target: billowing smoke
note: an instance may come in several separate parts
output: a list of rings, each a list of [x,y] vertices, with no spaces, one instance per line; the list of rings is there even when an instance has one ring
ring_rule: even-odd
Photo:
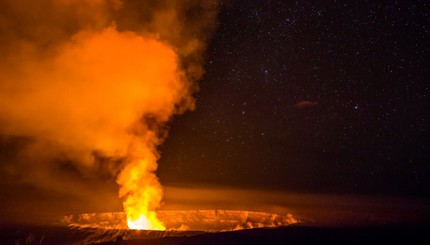
[[[197,87],[195,83],[202,75],[202,57],[207,38],[214,26],[216,6],[212,1],[188,0],[146,0],[43,0],[39,1],[23,0],[5,0],[0,2],[0,132],[3,150],[9,156],[0,158],[2,174],[16,181],[72,194],[83,192],[85,187],[78,185],[74,178],[87,179],[102,178],[115,179],[119,186],[119,195],[127,212],[130,227],[141,228],[162,229],[163,225],[158,223],[154,211],[159,207],[162,196],[162,188],[155,174],[158,158],[157,147],[166,136],[168,122],[172,116],[194,108],[193,94]],[[59,166],[67,175],[61,175],[57,170]]]

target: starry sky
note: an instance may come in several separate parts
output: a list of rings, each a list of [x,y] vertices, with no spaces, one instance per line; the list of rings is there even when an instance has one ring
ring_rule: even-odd
[[[424,1],[317,1],[237,0],[223,3],[218,18],[218,26],[210,41],[205,59],[205,74],[197,94],[197,109],[173,119],[169,136],[162,146],[158,174],[162,183],[169,185],[210,185],[283,190],[287,191],[321,193],[430,196],[430,167],[428,114],[430,34],[429,5]]]

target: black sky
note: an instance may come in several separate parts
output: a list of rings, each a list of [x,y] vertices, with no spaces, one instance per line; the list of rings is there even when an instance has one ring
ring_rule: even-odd
[[[429,46],[430,40],[429,5],[424,1],[294,1],[237,0],[224,5],[219,15],[219,25],[210,43],[206,56],[206,74],[200,82],[200,91],[197,95],[197,110],[173,119],[169,137],[160,148],[162,152],[158,173],[163,184],[208,184],[248,188],[277,189],[300,192],[345,193],[428,196],[430,192],[430,168],[428,112],[429,82]]]

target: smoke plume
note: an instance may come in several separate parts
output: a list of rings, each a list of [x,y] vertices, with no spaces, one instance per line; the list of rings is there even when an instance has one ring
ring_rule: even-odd
[[[207,39],[213,28],[217,5],[210,1],[188,0],[141,1],[137,0],[43,0],[39,1],[23,0],[5,0],[0,2],[0,128],[2,152],[9,152],[0,159],[2,174],[13,181],[77,195],[85,190],[75,180],[100,178],[115,179],[119,186],[119,194],[130,220],[129,225],[154,229],[163,229],[162,224],[158,224],[154,212],[160,204],[162,197],[162,188],[155,174],[158,158],[157,147],[166,136],[168,122],[172,116],[194,108],[193,94],[198,89],[195,83],[203,74],[202,61]]]

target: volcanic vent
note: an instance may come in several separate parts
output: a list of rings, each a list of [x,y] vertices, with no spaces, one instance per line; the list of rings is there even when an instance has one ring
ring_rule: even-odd
[[[165,237],[186,236],[190,236],[210,232],[222,232],[240,230],[244,229],[276,227],[285,226],[299,222],[299,220],[295,218],[290,214],[282,215],[272,213],[262,212],[227,210],[184,210],[166,211],[157,211],[158,220],[162,223],[166,230],[162,231],[158,230],[135,230],[127,228],[126,215],[124,212],[105,213],[88,213],[86,214],[65,216],[62,221],[73,230],[77,230],[88,235],[79,242],[88,244],[93,243],[113,241],[119,239],[148,239]]]
[[[290,214],[284,215],[262,212],[227,210],[184,210],[166,211],[157,211],[158,218],[165,227],[167,231],[205,231],[210,232],[229,231],[254,228],[275,227],[290,225],[299,221]],[[91,213],[74,216],[66,216],[63,220],[68,226],[79,228],[119,229],[128,229],[126,222],[126,217],[124,212],[117,212],[115,213]]]

